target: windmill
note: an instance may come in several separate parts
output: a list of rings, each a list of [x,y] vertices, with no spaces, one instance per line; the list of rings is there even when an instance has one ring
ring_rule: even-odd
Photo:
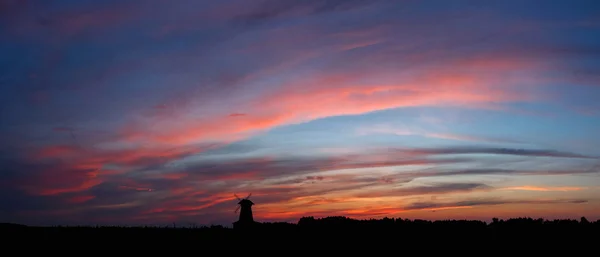
[[[236,214],[239,210],[239,219],[238,221],[233,223],[234,227],[234,228],[239,227],[246,227],[246,226],[254,224],[253,216],[251,207],[255,204],[248,198],[251,196],[251,192],[247,197],[243,198],[243,199],[237,196],[237,194],[234,194],[238,201],[238,208],[236,208],[235,212]]]

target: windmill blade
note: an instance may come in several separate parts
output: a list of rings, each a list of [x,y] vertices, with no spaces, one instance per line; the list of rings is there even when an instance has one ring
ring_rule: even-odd
[[[241,206],[238,206],[234,212],[235,213],[237,213],[239,210]]]
[[[253,193],[249,193],[247,197],[244,199],[248,199],[252,194]]]
[[[238,199],[236,200],[240,200],[242,199],[238,196],[236,196],[238,195],[234,193],[234,196]]]

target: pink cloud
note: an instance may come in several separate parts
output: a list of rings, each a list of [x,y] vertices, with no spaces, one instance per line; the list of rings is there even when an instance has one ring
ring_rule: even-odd
[[[110,176],[125,173],[136,167],[163,163],[206,150],[202,147],[169,149],[161,148],[141,148],[113,150],[83,149],[62,145],[51,145],[40,149],[31,155],[31,161],[39,164],[30,176],[19,179],[16,184],[29,193],[39,195],[58,195],[85,191],[106,181]],[[153,189],[130,182],[129,184],[121,185],[121,189],[130,189],[148,191]],[[105,168],[107,164],[120,165],[119,169],[114,170]],[[45,164],[52,163],[57,160],[61,160],[60,164]]]
[[[214,140],[235,141],[276,126],[338,115],[358,114],[399,107],[451,105],[494,108],[496,103],[531,100],[535,95],[526,94],[508,85],[499,86],[504,80],[497,76],[483,76],[464,74],[443,74],[439,76],[416,77],[395,82],[363,83],[361,81],[371,76],[367,74],[351,74],[343,75],[321,74],[319,76],[293,81],[284,86],[261,95],[255,100],[245,103],[246,115],[231,119],[224,115],[205,116],[195,120],[181,119],[172,122],[168,119],[161,119],[159,126],[151,130],[142,125],[131,124],[125,132],[129,139],[171,144],[181,144],[206,140]],[[237,110],[227,110],[231,113]]]

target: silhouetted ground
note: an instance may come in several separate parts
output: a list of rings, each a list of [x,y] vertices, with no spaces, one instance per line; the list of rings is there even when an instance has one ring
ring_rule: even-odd
[[[255,227],[247,230],[237,230],[220,226],[192,228],[154,227],[31,227],[3,224],[0,228],[5,242],[11,241],[18,245],[25,241],[28,245],[41,244],[50,245],[55,248],[90,247],[99,250],[107,250],[112,249],[117,252],[127,249],[135,251],[145,251],[165,248],[174,250],[189,249],[201,253],[207,249],[221,249],[218,251],[247,251],[260,253],[266,251],[293,255],[294,252],[304,252],[334,250],[338,252],[351,252],[361,248],[385,253],[388,249],[397,255],[403,255],[416,251],[419,255],[447,251],[467,253],[475,253],[485,249],[485,255],[505,251],[522,254],[525,249],[534,253],[551,252],[558,250],[569,250],[570,254],[582,250],[597,252],[600,236],[600,221],[589,222],[583,218],[579,220],[548,220],[525,218],[498,220],[491,222],[457,220],[437,221],[413,220],[402,219],[356,220],[343,217],[330,217],[319,219],[304,217],[297,224],[287,223],[257,223]]]

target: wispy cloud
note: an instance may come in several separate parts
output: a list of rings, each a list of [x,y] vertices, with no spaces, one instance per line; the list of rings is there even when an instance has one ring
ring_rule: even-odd
[[[404,207],[405,210],[433,210],[445,208],[462,207],[484,206],[489,205],[521,204],[576,204],[587,203],[588,201],[583,199],[567,200],[562,199],[552,200],[518,200],[486,199],[481,200],[474,200],[454,202],[445,203],[425,202],[416,202]]]
[[[282,18],[305,17],[309,15],[314,15],[331,12],[347,11],[377,2],[378,1],[367,1],[361,0],[341,1],[337,0],[331,1],[313,1],[315,0],[303,1],[293,0],[284,2],[278,1],[269,0],[265,1],[259,1],[259,4],[248,9],[234,17],[233,21],[236,23],[240,23],[250,25],[260,24],[261,23]]]
[[[441,168],[436,170],[428,170],[413,172],[402,172],[394,175],[390,175],[391,178],[424,177],[442,177],[446,176],[481,175],[510,175],[517,176],[521,175],[532,176],[570,175],[583,174],[595,174],[600,172],[600,170],[596,168],[588,169],[582,169],[562,170],[558,169],[554,170],[538,170],[530,169],[532,170],[522,169],[523,170],[515,169],[445,169]]]
[[[489,137],[466,135],[447,133],[432,133],[428,134],[425,134],[425,136],[435,138],[455,140],[462,141],[479,142],[502,143],[523,143],[523,142],[516,140],[505,139],[501,138]]]
[[[529,156],[536,157],[549,157],[572,158],[580,158],[599,159],[599,157],[567,152],[557,151],[559,150],[539,149],[526,149],[504,148],[487,147],[467,146],[460,146],[458,147],[436,148],[432,148],[410,149],[406,151],[416,155],[433,155],[456,154],[486,154],[509,155]]]
[[[485,184],[477,183],[440,183],[438,184],[428,185],[424,186],[410,187],[405,187],[394,189],[390,189],[378,191],[374,191],[363,193],[356,195],[356,197],[390,197],[405,196],[418,195],[441,194],[455,193],[476,191],[479,190],[484,191],[488,190],[492,190],[493,188]]]
[[[517,186],[513,187],[510,187],[502,188],[502,190],[510,190],[537,191],[544,191],[542,192],[553,191],[563,192],[576,191],[584,190],[587,188],[579,187],[557,187],[537,186]]]
[[[374,134],[388,134],[402,136],[420,136],[425,137],[469,142],[492,143],[524,143],[522,141],[501,138],[459,134],[451,133],[445,133],[433,132],[417,127],[395,127],[391,125],[374,125],[372,126],[357,128],[356,134],[362,136],[366,136]]]

